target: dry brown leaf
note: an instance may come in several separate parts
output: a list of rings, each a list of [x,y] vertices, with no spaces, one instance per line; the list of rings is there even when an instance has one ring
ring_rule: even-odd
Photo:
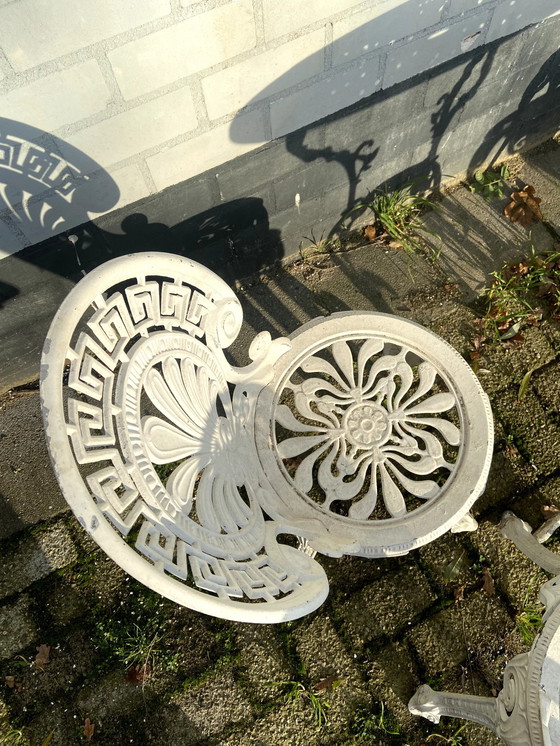
[[[340,679],[335,675],[331,675],[321,679],[315,684],[314,689],[317,691],[324,690],[331,691],[334,686],[338,683],[340,683]]]
[[[455,603],[457,605],[462,601],[464,600],[464,591],[465,589],[463,585],[456,587],[454,591]]]
[[[50,662],[50,645],[42,644],[36,648],[37,652],[34,663],[36,667],[42,670],[44,666]]]
[[[6,675],[5,678],[5,684],[10,688],[14,688],[15,686],[15,678],[14,676]]]
[[[511,201],[504,209],[503,213],[511,222],[518,223],[525,227],[531,226],[533,222],[540,222],[543,218],[539,205],[542,200],[535,196],[535,190],[533,186],[527,185],[524,189],[511,194]]]
[[[377,235],[377,230],[375,226],[370,224],[365,226],[363,232],[365,236],[369,241],[373,241]]]
[[[137,663],[136,665],[130,666],[127,672],[127,678],[128,682],[137,685],[150,678],[151,674],[151,667],[147,664],[142,665]]]
[[[493,579],[488,568],[484,568],[482,572],[483,580],[483,588],[487,595],[491,596],[495,594],[494,583]]]
[[[560,510],[555,506],[546,505],[542,505],[540,509],[543,517],[547,520],[559,514]]]
[[[95,729],[95,725],[91,722],[89,718],[86,718],[83,727],[83,734],[87,741],[91,741],[93,737]]]

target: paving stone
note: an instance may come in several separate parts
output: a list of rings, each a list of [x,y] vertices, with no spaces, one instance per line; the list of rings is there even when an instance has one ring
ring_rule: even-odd
[[[36,638],[37,630],[30,609],[30,598],[26,595],[21,595],[16,601],[0,607],[0,660],[9,658],[27,646]]]
[[[427,675],[433,675],[453,668],[468,658],[474,660],[481,669],[490,668],[493,659],[503,650],[504,638],[513,628],[513,622],[497,596],[491,596],[481,590],[469,595],[464,601],[445,609],[419,624],[407,636],[424,668]]]
[[[201,685],[188,688],[184,693],[173,696],[167,706],[161,710],[157,719],[149,730],[148,739],[150,746],[166,746],[171,743],[180,743],[184,746],[197,744],[202,740],[218,734],[226,729],[240,723],[249,724],[254,719],[251,706],[236,683],[231,670],[225,670],[212,676]]]
[[[78,683],[85,676],[92,673],[98,660],[98,654],[88,632],[78,629],[58,638],[46,637],[37,638],[44,644],[49,644],[51,649],[48,663],[41,669],[31,666],[24,668],[15,667],[11,672],[21,689],[12,701],[13,711],[19,718],[43,711],[58,697],[71,690],[75,691]]]
[[[84,723],[79,723],[68,702],[68,701],[46,708],[35,718],[28,725],[31,743],[38,744],[49,743],[47,739],[51,736],[50,742],[53,746],[60,744],[64,746],[83,746],[84,741],[80,726]]]
[[[267,625],[240,624],[236,626],[237,640],[240,650],[239,662],[245,667],[245,673],[253,688],[253,695],[259,701],[269,701],[277,697],[283,688],[281,682],[293,679],[294,674],[288,658],[283,649],[278,635],[274,629]]]
[[[354,595],[351,599],[342,604],[339,613],[345,624],[345,633],[358,652],[370,641],[375,638],[393,634],[412,623],[414,617],[428,607],[436,598],[426,578],[416,565],[410,564],[393,574],[383,577]]]
[[[83,594],[80,589],[64,579],[57,579],[49,578],[43,588],[44,596],[43,604],[45,609],[50,615],[52,622],[55,626],[62,626],[67,624],[81,615],[87,610],[88,606]]]
[[[379,699],[386,705],[401,727],[407,729],[418,727],[418,719],[409,712],[407,704],[418,686],[422,683],[418,677],[415,666],[405,645],[399,642],[388,645],[374,654],[367,665],[368,679],[369,685],[375,697]]]
[[[38,390],[4,396],[0,402],[0,540],[20,530],[52,516],[68,511],[68,505],[62,496],[49,460],[41,417]]]
[[[505,450],[495,450],[493,457],[485,490],[475,503],[472,510],[473,514],[476,518],[490,509],[506,510],[511,502],[517,498],[521,493],[536,482],[538,474],[515,448],[510,444],[504,444],[504,448],[513,449],[509,452]],[[500,439],[496,437],[494,442],[498,443]]]
[[[520,552],[510,540],[502,536],[498,525],[489,521],[484,521],[479,525],[479,529],[470,538],[474,547],[485,559],[489,563],[491,574],[496,585],[507,597],[514,608],[521,612],[527,602],[527,593],[532,589],[529,600],[534,601],[541,585],[546,581],[547,577],[532,561]]]
[[[313,713],[307,698],[300,697],[292,704],[285,704],[257,721],[249,728],[245,727],[238,730],[220,741],[220,746],[283,746],[288,743],[292,746],[325,746],[329,743],[325,728],[320,729],[314,720]],[[187,741],[182,742],[186,746],[195,745],[201,742]],[[161,746],[167,746],[168,741],[161,741]],[[332,746],[338,746],[340,741],[335,740]],[[159,746],[160,742],[153,742]],[[334,738],[339,738],[337,733]]]
[[[527,391],[521,399],[517,400],[517,390],[512,388],[502,391],[501,396],[493,401],[494,414],[502,420],[506,429],[519,439],[521,445],[517,444],[519,449],[523,449],[526,456],[542,476],[549,474],[558,468],[558,454],[560,450],[560,426],[549,419],[533,392]]]
[[[531,376],[530,383],[531,387],[535,392],[544,410],[549,417],[552,416],[560,418],[560,377],[558,374],[557,365],[552,364],[537,371]]]
[[[65,525],[59,521],[54,525],[42,531],[26,535],[19,541],[11,546],[3,553],[2,562],[2,575],[0,575],[0,599],[23,590],[32,583],[45,577],[52,572],[76,561],[77,557],[77,550]]]
[[[418,549],[422,562],[423,569],[444,595],[450,594],[455,587],[467,585],[476,581],[477,577],[472,568],[472,563],[465,545],[464,535],[448,533],[433,542]]]
[[[294,633],[297,651],[302,662],[307,676],[312,686],[316,686],[320,680],[332,676],[341,683],[331,690],[321,692],[321,696],[329,703],[328,716],[329,727],[334,730],[343,730],[352,720],[354,711],[368,703],[369,697],[366,687],[353,657],[349,654],[328,617],[322,615],[317,617],[308,625],[298,628]]]
[[[530,327],[523,330],[523,343],[519,346],[509,348],[502,345],[485,345],[478,360],[479,368],[479,378],[487,393],[491,394],[499,391],[511,382],[519,386],[527,372],[545,366],[555,360],[556,354],[545,335],[538,328]]]

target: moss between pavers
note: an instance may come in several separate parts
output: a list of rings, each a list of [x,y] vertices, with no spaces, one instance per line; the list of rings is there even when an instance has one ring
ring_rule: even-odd
[[[427,619],[412,630],[407,636],[428,676],[432,676],[449,670],[466,660],[483,671],[490,671],[492,662],[504,649],[504,639],[513,629],[514,623],[504,606],[496,595],[490,597],[485,591],[481,590],[472,593],[463,600]]]
[[[329,619],[323,616],[318,616],[308,625],[298,628],[294,633],[296,649],[305,670],[308,685],[315,688],[320,680],[332,676],[339,684],[330,691],[321,691],[321,697],[330,704],[327,714],[330,730],[344,730],[349,726],[356,708],[364,706],[369,700],[368,692],[354,658],[349,654]]]
[[[236,683],[231,670],[227,669],[218,672],[199,686],[191,687],[183,693],[175,694],[167,705],[149,716],[147,731],[147,743],[151,746],[169,746],[169,744],[193,745],[242,723],[245,728],[250,726],[254,719],[253,711],[251,706]]]
[[[519,401],[517,398],[518,390],[510,388],[501,392],[499,397],[494,397],[493,406],[495,415],[501,419],[507,432],[511,433],[518,449],[533,465],[536,470],[543,476],[550,474],[558,468],[558,455],[560,451],[560,425],[552,422],[547,416],[534,393],[529,390]]]
[[[515,610],[519,612],[530,602],[534,602],[538,594],[538,590],[547,579],[547,575],[541,570],[528,558],[520,552],[510,540],[502,536],[498,525],[489,521],[480,522],[478,531],[473,533],[470,538],[475,549],[483,556],[490,566],[492,576],[496,586],[507,598]]]
[[[376,638],[393,635],[411,623],[413,619],[431,604],[436,598],[425,576],[417,566],[409,562],[407,566],[397,572],[383,577],[356,594],[339,607],[338,615],[344,620],[344,631],[351,643],[358,652],[362,650],[365,644]]]

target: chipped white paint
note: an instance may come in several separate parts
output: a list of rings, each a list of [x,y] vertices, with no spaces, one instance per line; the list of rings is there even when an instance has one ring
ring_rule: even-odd
[[[164,254],[137,254],[110,261],[84,278],[63,302],[46,339],[42,362],[41,396],[49,450],[64,494],[80,522],[115,562],[155,591],[195,610],[234,620],[270,623],[296,618],[320,606],[328,592],[328,581],[314,553],[393,556],[429,542],[460,522],[485,485],[492,451],[492,421],[488,401],[468,365],[445,341],[416,324],[384,313],[346,313],[312,321],[288,339],[258,333],[249,350],[252,364],[238,369],[227,361],[224,351],[238,335],[242,320],[241,305],[227,285],[206,268],[182,257]],[[286,533],[299,538],[299,549],[277,540]]]

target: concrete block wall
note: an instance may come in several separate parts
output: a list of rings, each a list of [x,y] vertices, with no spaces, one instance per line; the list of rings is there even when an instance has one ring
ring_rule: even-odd
[[[31,194],[24,184],[8,184],[0,217],[0,258],[76,225],[92,216],[126,206],[227,164],[240,156],[381,91],[388,90],[422,72],[560,13],[557,0],[306,0],[118,0],[3,0],[0,4],[0,119],[0,138],[0,177],[10,173],[34,179]],[[55,202],[63,191],[68,209],[55,220],[28,218],[33,203],[44,217],[43,203]],[[214,190],[212,199],[218,203],[224,196]],[[46,177],[54,172],[61,176],[58,181]]]

